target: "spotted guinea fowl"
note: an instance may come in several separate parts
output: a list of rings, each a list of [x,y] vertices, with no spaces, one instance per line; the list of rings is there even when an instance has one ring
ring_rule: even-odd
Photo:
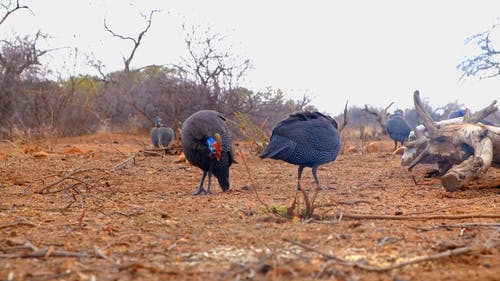
[[[465,115],[465,109],[461,108],[449,114],[448,119],[449,119],[455,118],[462,117]]]
[[[152,143],[155,148],[159,148],[161,146],[160,145],[166,148],[174,137],[174,133],[172,129],[163,123],[162,122],[162,118],[158,117],[155,120],[155,125],[156,126],[151,129],[151,139]]]
[[[461,117],[464,117],[466,113],[466,110],[462,108],[459,109],[451,113],[448,117],[449,119]],[[484,125],[494,126],[495,125],[491,122],[486,120],[487,119],[483,119],[478,122],[481,123]]]
[[[411,129],[408,123],[405,119],[403,115],[403,110],[395,110],[394,114],[390,115],[387,120],[385,128],[386,131],[395,144],[395,150],[397,147],[397,143],[400,142],[402,146],[405,140],[410,135]]]
[[[308,112],[306,111],[293,114],[276,125],[272,132],[269,144],[260,156],[261,159],[270,158],[284,161],[288,163],[298,165],[298,176],[297,189],[301,189],[301,180],[302,172],[305,167],[311,167],[317,188],[322,189],[317,174],[317,170],[320,165],[336,160],[340,147],[340,141],[337,122],[331,117],[318,112]]]
[[[194,195],[207,194],[211,194],[211,176],[214,175],[218,180],[220,186],[223,191],[227,191],[230,187],[229,178],[229,168],[233,161],[232,141],[230,133],[226,125],[226,118],[217,112],[210,110],[203,110],[195,113],[185,120],[182,126],[182,134],[181,132],[182,145],[186,159],[192,164],[200,168],[203,172],[199,186]],[[204,180],[208,172],[208,183],[206,191],[203,187]]]

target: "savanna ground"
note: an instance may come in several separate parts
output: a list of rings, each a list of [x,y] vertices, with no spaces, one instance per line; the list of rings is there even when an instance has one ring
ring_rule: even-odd
[[[149,146],[148,136],[111,134],[88,136],[47,141],[39,145],[3,142],[0,146],[0,280],[290,280],[308,280],[316,278],[334,280],[500,280],[500,259],[497,228],[500,223],[500,170],[491,168],[486,175],[467,189],[452,193],[445,192],[438,179],[427,179],[423,176],[432,166],[420,165],[411,173],[401,166],[399,156],[387,152],[365,153],[360,149],[363,144],[357,140],[351,143],[359,151],[340,155],[335,162],[320,167],[318,174],[326,189],[320,192],[315,203],[315,214],[322,216],[322,220],[286,219],[266,211],[264,204],[281,209],[292,204],[295,194],[297,167],[275,160],[259,160],[253,146],[248,143],[237,143],[238,161],[231,169],[231,190],[223,194],[215,180],[213,184],[214,196],[193,196],[201,175],[200,170],[184,162],[175,162],[177,155],[150,156],[139,153],[134,159],[119,165],[131,155]],[[449,251],[465,252],[379,272],[353,265],[357,263],[379,268]],[[302,184],[314,191],[313,179],[309,168],[305,170]],[[353,218],[353,214],[390,216],[385,219],[365,217]],[[489,218],[479,216],[492,213]]]

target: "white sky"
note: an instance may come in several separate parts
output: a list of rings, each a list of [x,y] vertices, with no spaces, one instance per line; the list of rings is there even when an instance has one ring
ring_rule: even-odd
[[[111,29],[120,34],[135,37],[146,25],[139,12],[148,13],[153,9],[161,9],[161,13],[154,15],[152,25],[136,55],[132,66],[137,67],[153,64],[178,63],[186,51],[181,23],[211,25],[214,30],[228,35],[242,57],[249,58],[253,66],[242,85],[254,91],[269,87],[282,89],[290,97],[297,99],[305,93],[313,98],[313,104],[323,111],[333,114],[340,114],[347,99],[350,105],[384,107],[394,100],[392,109],[412,107],[412,92],[419,88],[423,97],[429,99],[432,106],[439,106],[457,100],[475,111],[489,104],[492,100],[500,97],[500,77],[482,80],[472,78],[459,82],[460,72],[455,68],[472,50],[464,44],[464,39],[473,34],[484,31],[500,20],[500,0],[452,1],[355,0],[351,1],[260,1],[215,0],[185,1],[140,1],[108,0],[78,1],[54,0],[46,1],[20,1],[30,6],[33,14],[25,11],[14,13],[0,29],[0,37],[5,38],[17,34],[33,34],[38,30],[51,35],[47,42],[49,48],[78,46],[80,57],[74,67],[75,58],[69,58],[69,48],[53,52],[46,59],[57,69],[63,61],[67,71],[72,74],[93,71],[83,63],[86,54],[92,53],[106,64],[106,73],[123,68],[122,56],[128,56],[131,49],[130,43],[113,37],[103,29],[104,16]]]

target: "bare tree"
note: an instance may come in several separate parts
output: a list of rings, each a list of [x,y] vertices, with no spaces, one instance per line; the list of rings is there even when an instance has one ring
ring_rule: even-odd
[[[471,36],[466,40],[466,44],[469,44],[473,42],[479,47],[480,51],[478,55],[465,59],[456,67],[463,72],[461,78],[479,75],[479,79],[490,78],[500,75],[500,51],[495,46],[492,40],[492,36],[499,24],[497,23],[492,26],[489,30]]]
[[[308,96],[304,94],[301,98],[302,99],[296,100],[297,111],[298,110],[304,110],[311,102],[311,98]]]
[[[5,22],[7,18],[15,12],[23,9],[30,10],[29,7],[25,5],[21,5],[19,2],[19,0],[16,1],[15,5],[13,5],[12,1],[9,0],[6,4],[2,3],[0,3],[0,7],[5,11],[5,14],[1,17],[0,21],[0,25],[1,25]]]
[[[189,58],[182,58],[184,64],[184,68],[192,73],[197,81],[201,84],[203,92],[209,100],[211,106],[216,106],[220,100],[224,90],[229,90],[235,88],[250,66],[250,59],[242,59],[234,53],[231,52],[231,46],[227,46],[227,37],[215,32],[212,32],[210,28],[205,29],[201,36],[198,32],[199,28],[192,26],[190,30],[183,24],[183,28],[186,33],[185,43],[189,53]]]
[[[130,37],[115,33],[112,29],[109,28],[106,22],[106,19],[104,19],[104,27],[112,36],[117,37],[123,40],[128,40],[133,42],[133,47],[131,51],[131,52],[127,58],[123,57],[124,63],[124,68],[125,72],[131,71],[130,70],[130,65],[133,59],[136,52],[139,47],[144,36],[147,32],[151,26],[152,22],[152,18],[155,12],[156,13],[160,11],[158,10],[151,10],[148,16],[143,14],[142,15],[145,19],[147,23],[146,27],[138,34],[137,38]]]
[[[40,65],[39,58],[50,50],[38,50],[37,43],[39,39],[46,36],[38,32],[33,39],[27,36],[23,38],[18,37],[12,41],[1,40],[0,61],[0,125],[5,134],[5,127],[12,129],[12,120],[16,101],[16,97],[21,91],[21,80],[23,74],[28,75],[28,72],[37,72],[37,67]],[[10,139],[11,134],[7,133]]]
[[[362,110],[372,115],[374,115],[377,121],[380,125],[382,128],[383,134],[386,134],[385,130],[385,126],[387,121],[388,114],[388,110],[394,103],[395,102],[391,102],[386,108],[380,111],[377,111],[368,107],[369,106],[365,105],[365,108]]]
[[[27,37],[21,38],[18,37],[13,43],[5,40],[0,41],[3,45],[0,55],[1,74],[5,76],[11,76],[15,77],[20,75],[26,69],[31,66],[40,64],[39,58],[48,52],[50,50],[39,50],[36,46],[39,39],[47,37],[38,31],[32,40]]]

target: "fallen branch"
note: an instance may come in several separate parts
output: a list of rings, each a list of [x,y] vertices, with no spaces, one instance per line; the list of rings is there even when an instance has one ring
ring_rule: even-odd
[[[93,247],[95,256],[106,260],[111,259],[102,251],[104,250],[100,248],[95,245]]]
[[[43,187],[42,189],[36,192],[41,194],[44,193],[53,186],[54,186],[68,179],[74,179],[73,176],[82,173],[92,171],[101,171],[104,169],[98,168],[90,168],[82,169],[78,168],[80,169],[75,169],[75,170],[69,173],[62,175],[64,176],[60,178],[51,182]]]
[[[347,261],[346,260],[339,257],[335,256],[331,254],[326,253],[317,249],[313,247],[294,240],[285,237],[283,240],[290,243],[301,247],[310,251],[315,252],[329,259],[338,261],[344,264],[351,265],[352,265],[352,263]]]
[[[396,215],[384,215],[362,214],[356,214],[342,213],[343,218],[358,219],[363,219],[386,220],[420,220],[443,219],[451,219],[449,220],[458,219],[481,218],[500,218],[500,214],[475,214],[453,215],[434,215],[418,216]],[[338,218],[335,216],[331,218]]]
[[[0,225],[0,229],[8,228],[12,227],[21,226],[25,226],[38,227],[38,225],[32,222],[25,220],[18,220],[18,221],[13,223],[2,225]]]
[[[410,133],[410,139],[405,145],[405,151],[402,158],[402,164],[407,166],[410,171],[416,165],[422,162],[429,163],[438,163],[440,167],[441,182],[447,191],[453,191],[468,186],[470,181],[480,178],[491,166],[496,166],[500,161],[500,128],[495,126],[488,126],[477,122],[499,109],[494,101],[471,117],[467,110],[463,119],[457,118],[439,122],[435,122],[426,109],[420,98],[419,92],[415,91],[413,97],[416,111],[424,126],[415,128],[413,137]]]
[[[0,258],[8,259],[29,258],[45,258],[50,256],[53,257],[73,257],[82,258],[89,257],[89,254],[85,253],[64,251],[65,250],[54,250],[50,247],[46,247],[42,249],[40,249],[27,240],[24,245],[25,248],[32,250],[32,252],[28,253],[10,254],[6,254],[0,253]]]
[[[498,107],[496,105],[497,101],[495,99],[491,104],[477,112],[472,115],[467,121],[470,123],[475,123],[479,122],[491,114],[497,111],[498,109]]]
[[[135,158],[143,152],[144,151],[140,150],[139,151],[130,156],[121,162],[114,166],[114,169],[113,167],[112,172],[123,169],[128,162],[133,161],[135,165]]]
[[[425,211],[408,213],[406,214],[407,216],[412,215],[419,215],[423,214],[434,213],[448,209],[466,205],[472,205],[478,202],[484,201],[484,198],[480,198],[480,199],[475,200],[447,206],[429,210]]]
[[[383,267],[378,267],[356,262],[350,262],[346,260],[341,258],[321,251],[315,248],[305,244],[286,238],[283,240],[288,242],[319,254],[330,260],[333,260],[343,265],[357,267],[364,270],[378,272],[383,272],[413,264],[419,263],[427,261],[435,260],[447,257],[460,255],[465,254],[470,252],[474,249],[469,246],[449,250],[432,255],[423,257],[416,258],[411,260],[395,263],[391,265]]]
[[[460,224],[449,224],[426,227],[415,228],[416,230],[420,232],[424,232],[441,229],[460,228],[478,228],[482,227],[491,228],[500,227],[500,223],[464,223]]]
[[[59,178],[51,182],[44,186],[39,191],[35,192],[40,194],[49,193],[54,193],[66,190],[68,187],[56,190],[57,191],[47,192],[50,188],[59,184],[67,180],[71,180],[76,181],[88,189],[89,187],[86,181],[78,179],[75,175],[93,171],[98,171],[106,173],[104,174],[109,174],[117,171],[123,169],[128,162],[133,161],[135,162],[136,157],[142,154],[144,154],[144,150],[140,150],[125,159],[111,168],[94,168],[96,167],[88,168],[77,168],[72,171],[67,171]],[[94,182],[96,183],[104,177],[100,177]],[[74,188],[74,185],[69,187],[70,188]],[[42,182],[43,180],[48,177],[43,177]],[[50,178],[56,175],[51,175]]]

